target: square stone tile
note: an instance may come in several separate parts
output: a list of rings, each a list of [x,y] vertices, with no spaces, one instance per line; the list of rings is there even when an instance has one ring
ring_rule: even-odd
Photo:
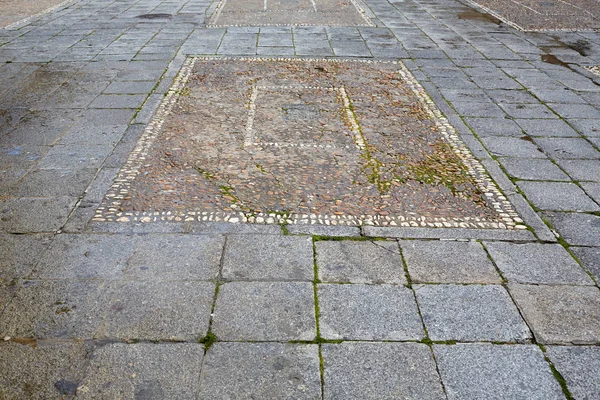
[[[550,212],[542,214],[553,226],[557,228],[558,232],[569,244],[587,246],[597,246],[598,242],[597,238],[600,237],[600,217],[592,214],[578,213],[571,213]]]
[[[224,236],[210,235],[142,235],[134,238],[136,247],[127,262],[127,266],[123,274],[125,279],[162,281],[171,280],[211,280],[217,278],[219,270],[221,257],[225,240]]]
[[[208,25],[212,27],[223,26],[304,26],[308,25],[323,26],[327,25],[358,26],[375,26],[355,0],[343,3],[330,0],[321,0],[290,2],[271,0],[253,0],[249,1],[235,0],[220,0],[214,12],[208,21]]]
[[[33,337],[38,339],[51,338],[66,338],[89,339],[94,338],[102,321],[105,310],[109,300],[109,289],[106,284],[96,281],[24,281],[19,287],[13,300],[6,306],[0,322],[0,337],[7,336],[21,338]]]
[[[544,344],[591,344],[600,343],[600,292],[597,287],[581,286],[541,286],[514,284],[509,284],[509,290],[528,324],[531,328],[537,341]]]
[[[548,158],[545,154],[539,150],[538,146],[530,142],[529,136],[517,137],[505,137],[491,136],[481,138],[484,145],[490,152],[492,155],[499,156],[513,157],[532,158]]]
[[[531,338],[531,334],[507,292],[502,286],[496,285],[416,285],[414,289],[424,322],[431,339],[435,341],[455,340],[460,341],[486,341],[519,342],[527,341]]]
[[[421,340],[425,336],[422,324],[412,291],[404,286],[384,285],[340,284],[320,284],[318,288],[320,333],[323,338],[335,340],[341,339],[350,340],[398,340]]]
[[[500,283],[503,282],[480,243],[473,242],[431,241],[409,240],[399,242],[412,280],[416,283]]]
[[[315,245],[319,279],[324,282],[359,283],[388,283],[401,284],[406,283],[406,279],[398,245],[396,241],[316,241]]]
[[[56,232],[64,225],[68,217],[79,199],[72,197],[40,198],[24,198],[12,198],[4,201],[0,199],[0,231],[15,233],[29,233]]]
[[[0,233],[0,283],[7,283],[15,278],[22,277],[31,272],[31,270],[38,262],[50,244],[54,236],[49,234],[33,235],[15,235]]]
[[[233,235],[228,237],[223,260],[223,278],[227,280],[255,280],[306,281],[314,281],[314,263],[312,237],[308,237],[260,235]]]
[[[26,197],[58,197],[62,196],[77,197],[82,196],[98,171],[94,169],[67,170],[61,169],[35,169],[21,179],[15,191],[15,195]]]
[[[86,348],[83,343],[72,341],[67,342],[11,340],[0,342],[0,368],[2,372],[0,376],[0,399],[22,399],[41,398],[48,399],[71,398],[76,393],[78,385],[83,377],[83,371],[86,364]]]
[[[600,398],[600,347],[578,346],[548,346],[546,350],[546,354],[566,381],[569,390],[575,399],[595,399]]]
[[[596,282],[600,282],[600,247],[570,247],[570,251],[572,251],[582,264],[585,269],[593,276]]]
[[[593,148],[589,142],[581,138],[534,138],[535,142],[551,157],[555,159],[600,159],[600,152]]]
[[[520,179],[529,180],[565,181],[571,181],[571,178],[566,174],[556,165],[550,159],[532,158],[521,158],[503,157],[498,159],[510,176]]]
[[[561,119],[517,119],[516,122],[521,126],[525,133],[531,136],[556,137],[577,137],[580,135]]]
[[[497,266],[509,282],[543,284],[559,284],[594,285],[594,283],[581,267],[560,244],[541,244],[531,243],[523,244],[500,242],[490,242],[484,244]]]
[[[123,271],[126,267],[126,263],[132,253],[135,242],[135,237],[126,235],[94,235],[60,234],[55,239],[49,249],[31,273],[30,277],[34,279],[68,279],[72,278],[83,279],[101,278],[108,279],[120,279]]]
[[[573,183],[561,182],[543,182],[522,181],[517,184],[525,195],[538,209],[545,210],[568,211],[600,211],[600,207],[587,196],[583,190]]]
[[[590,196],[596,203],[600,204],[600,183],[590,182],[581,182],[580,184],[581,186],[588,196]]]
[[[213,333],[221,340],[228,341],[267,341],[312,340],[316,337],[316,330],[314,296],[313,285],[307,282],[233,282],[223,284],[220,288],[215,307],[212,328]]]
[[[156,282],[133,282],[118,283],[112,291],[110,299],[106,307],[106,315],[98,336],[104,338],[134,340],[163,340],[196,341],[205,336],[208,330],[209,321],[215,290],[215,284],[207,282],[172,282],[168,281]]]
[[[207,352],[202,370],[199,398],[205,399],[232,399],[237,398],[260,399],[314,399],[321,398],[321,387],[318,346],[314,345],[274,343],[216,343]]]
[[[579,181],[587,181],[600,182],[600,160],[557,160],[557,162],[574,180]]]
[[[434,351],[444,386],[449,400],[486,399],[518,399],[539,400],[564,399],[564,395],[560,386],[554,378],[541,350],[536,345],[504,345],[482,344],[458,344],[454,345],[434,345]]]
[[[112,398],[158,399],[162,398],[179,399],[195,397],[198,390],[200,373],[204,351],[203,345],[195,343],[139,343],[133,344],[113,343],[98,346],[91,354],[89,364],[85,370],[85,378],[80,382],[77,392],[77,398],[87,399]]]
[[[334,399],[445,399],[439,376],[429,347],[423,344],[415,343],[372,343],[347,342],[339,344],[326,344],[321,347],[324,361],[324,397]]]

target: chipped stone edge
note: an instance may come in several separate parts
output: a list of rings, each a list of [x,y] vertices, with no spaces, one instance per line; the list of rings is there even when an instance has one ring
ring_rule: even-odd
[[[67,0],[44,10],[36,14],[30,16],[6,26],[1,29],[10,30],[16,30],[27,24],[33,20],[37,19],[45,15],[53,12],[61,8],[64,8],[80,0]]]
[[[343,226],[375,226],[449,228],[501,229],[526,229],[512,205],[500,191],[480,162],[474,157],[445,117],[405,65],[399,61],[358,60],[313,58],[264,58],[248,57],[190,56],[184,62],[172,86],[126,162],[115,179],[91,221],[96,222],[154,222],[161,221],[184,222],[213,222]],[[180,92],[188,81],[194,66],[198,60],[234,60],[260,62],[284,61],[289,62],[335,62],[388,63],[400,66],[398,72],[433,120],[444,138],[466,166],[469,174],[474,178],[478,187],[488,199],[504,222],[489,221],[478,217],[448,218],[441,217],[429,218],[411,212],[407,215],[387,216],[374,216],[364,215],[358,216],[292,213],[292,214],[197,211],[167,211],[121,212],[119,209],[162,127],[178,98]]]
[[[276,27],[297,26],[321,26],[321,24],[301,23],[303,24],[266,24],[262,23],[252,24],[227,24],[221,25],[217,24],[217,21],[221,15],[223,9],[228,0],[220,0],[214,12],[209,19],[206,25],[207,28],[239,27],[248,26],[256,26],[261,27],[272,26]],[[351,26],[371,27],[375,27],[377,26],[371,19],[363,8],[358,2],[357,0],[350,0],[350,1],[358,13],[365,22],[365,24],[352,24]],[[348,26],[348,24],[328,24],[328,26]],[[268,12],[280,11],[278,10],[264,10]]]

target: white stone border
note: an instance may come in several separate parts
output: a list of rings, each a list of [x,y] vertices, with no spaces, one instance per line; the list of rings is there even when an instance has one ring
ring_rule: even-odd
[[[242,27],[246,26],[255,27],[267,27],[272,26],[276,27],[295,26],[319,26],[321,25],[308,23],[296,24],[267,24],[263,23],[249,24],[227,24],[219,25],[217,22],[222,12],[224,7],[228,0],[220,0],[213,14],[209,18],[206,27],[211,28],[234,27]],[[353,26],[376,27],[366,12],[357,0],[349,0],[361,17],[365,22],[365,24],[351,24],[353,25],[343,24],[329,23],[328,26]],[[313,13],[318,12],[315,5],[314,0],[311,0],[313,6],[313,10],[303,11],[305,10],[275,10],[263,9],[262,12],[283,12],[288,13],[292,12],[297,13]],[[265,0],[265,8],[267,5],[267,0]],[[236,13],[244,13],[240,11]]]
[[[600,66],[583,66],[584,69],[597,76],[600,77]]]
[[[184,63],[171,88],[164,99],[151,122],[147,127],[98,208],[92,221],[97,222],[152,222],[163,221],[186,222],[224,222],[237,223],[241,222],[271,224],[292,224],[344,226],[359,226],[364,225],[379,226],[505,229],[526,229],[523,222],[507,199],[500,191],[479,161],[475,158],[411,72],[399,61],[352,60],[344,59],[257,58],[246,57],[189,57]],[[409,87],[421,102],[429,116],[434,120],[442,136],[465,164],[469,173],[501,218],[503,222],[490,221],[479,217],[445,218],[441,217],[431,218],[412,213],[406,215],[382,216],[362,215],[358,216],[344,215],[257,213],[197,211],[173,211],[123,212],[119,210],[152,145],[190,76],[194,65],[199,60],[233,60],[263,62],[283,61],[288,62],[340,62],[389,63],[400,66],[398,72]]]
[[[44,10],[38,13],[15,22],[2,28],[8,30],[15,30],[27,24],[33,20],[37,19],[58,9],[66,7],[72,3],[78,2],[80,0],[67,0]]]

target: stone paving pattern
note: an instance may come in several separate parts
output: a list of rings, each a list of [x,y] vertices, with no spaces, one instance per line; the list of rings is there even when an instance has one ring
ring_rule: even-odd
[[[524,33],[451,0],[394,2],[369,0],[367,12],[376,27],[252,27],[206,28],[204,22],[214,10],[208,1],[83,1],[33,20],[18,29],[0,30],[0,339],[0,398],[251,398],[439,398],[462,399],[525,398],[529,399],[592,398],[599,397],[600,291],[600,225],[597,164],[600,159],[600,79],[582,66],[600,65],[600,38],[596,32]],[[188,55],[349,57],[402,60],[533,229],[494,236],[485,230],[237,224],[219,223],[95,223],[90,220]],[[145,14],[164,14],[154,18],[137,18]],[[547,225],[558,237],[541,229]]]

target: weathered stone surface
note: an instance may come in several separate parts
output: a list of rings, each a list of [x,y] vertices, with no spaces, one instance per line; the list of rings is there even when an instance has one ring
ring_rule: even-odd
[[[600,237],[600,217],[592,214],[578,213],[562,213],[556,212],[554,213],[544,213],[544,215],[549,221],[557,229],[559,234],[570,244],[574,245],[593,246],[597,246],[598,242],[597,238]]]
[[[213,333],[221,340],[252,341],[314,340],[316,334],[316,330],[313,285],[307,282],[233,282],[223,284],[220,288],[216,303],[212,328]]]
[[[431,339],[435,341],[453,340],[458,341],[485,341],[522,342],[531,338],[531,334],[505,289],[498,285],[415,285],[414,289],[424,322]]]
[[[600,280],[600,247],[570,247],[570,249],[575,255],[583,265],[583,266],[594,278],[598,283]]]
[[[227,280],[257,280],[304,281],[312,281],[314,277],[314,265],[312,237],[275,236],[261,235],[233,235],[228,237],[223,262],[223,278]]]
[[[424,332],[412,291],[404,286],[351,284],[347,285],[331,284],[318,285],[319,310],[320,314],[319,321],[321,336],[326,339],[367,340],[421,340],[424,336]]]
[[[481,344],[458,344],[454,345],[434,345],[434,351],[444,386],[449,399],[499,399],[518,398],[535,400],[565,399],[560,386],[553,376],[549,366],[546,362],[540,349],[534,345],[503,345]]]
[[[577,286],[542,286],[511,284],[509,290],[534,334],[537,341],[541,343],[553,344],[590,344],[600,343],[600,292],[597,287]]]
[[[401,241],[400,244],[412,281],[419,283],[501,283],[501,279],[481,245],[476,242],[429,241],[410,240],[412,241]]]
[[[0,282],[9,283],[13,278],[21,277],[29,273],[43,255],[52,240],[53,235],[22,235],[0,234]]]
[[[273,343],[215,343],[207,353],[202,371],[199,397],[209,399],[224,398],[289,399],[314,399],[321,398],[321,389],[318,348],[316,345]]]
[[[574,398],[579,399],[593,399],[600,398],[600,347],[576,346],[548,346],[546,352],[547,355],[551,361],[565,380],[570,391]]]
[[[406,282],[402,261],[397,241],[317,241],[315,245],[317,266],[320,280],[324,282],[379,283],[387,283],[400,284]]]
[[[341,344],[325,344],[322,349],[324,361],[324,390],[325,398],[355,399],[394,399],[403,398],[426,399],[441,399],[445,398],[435,364],[429,348],[425,344],[411,343],[372,343],[346,342]]]

